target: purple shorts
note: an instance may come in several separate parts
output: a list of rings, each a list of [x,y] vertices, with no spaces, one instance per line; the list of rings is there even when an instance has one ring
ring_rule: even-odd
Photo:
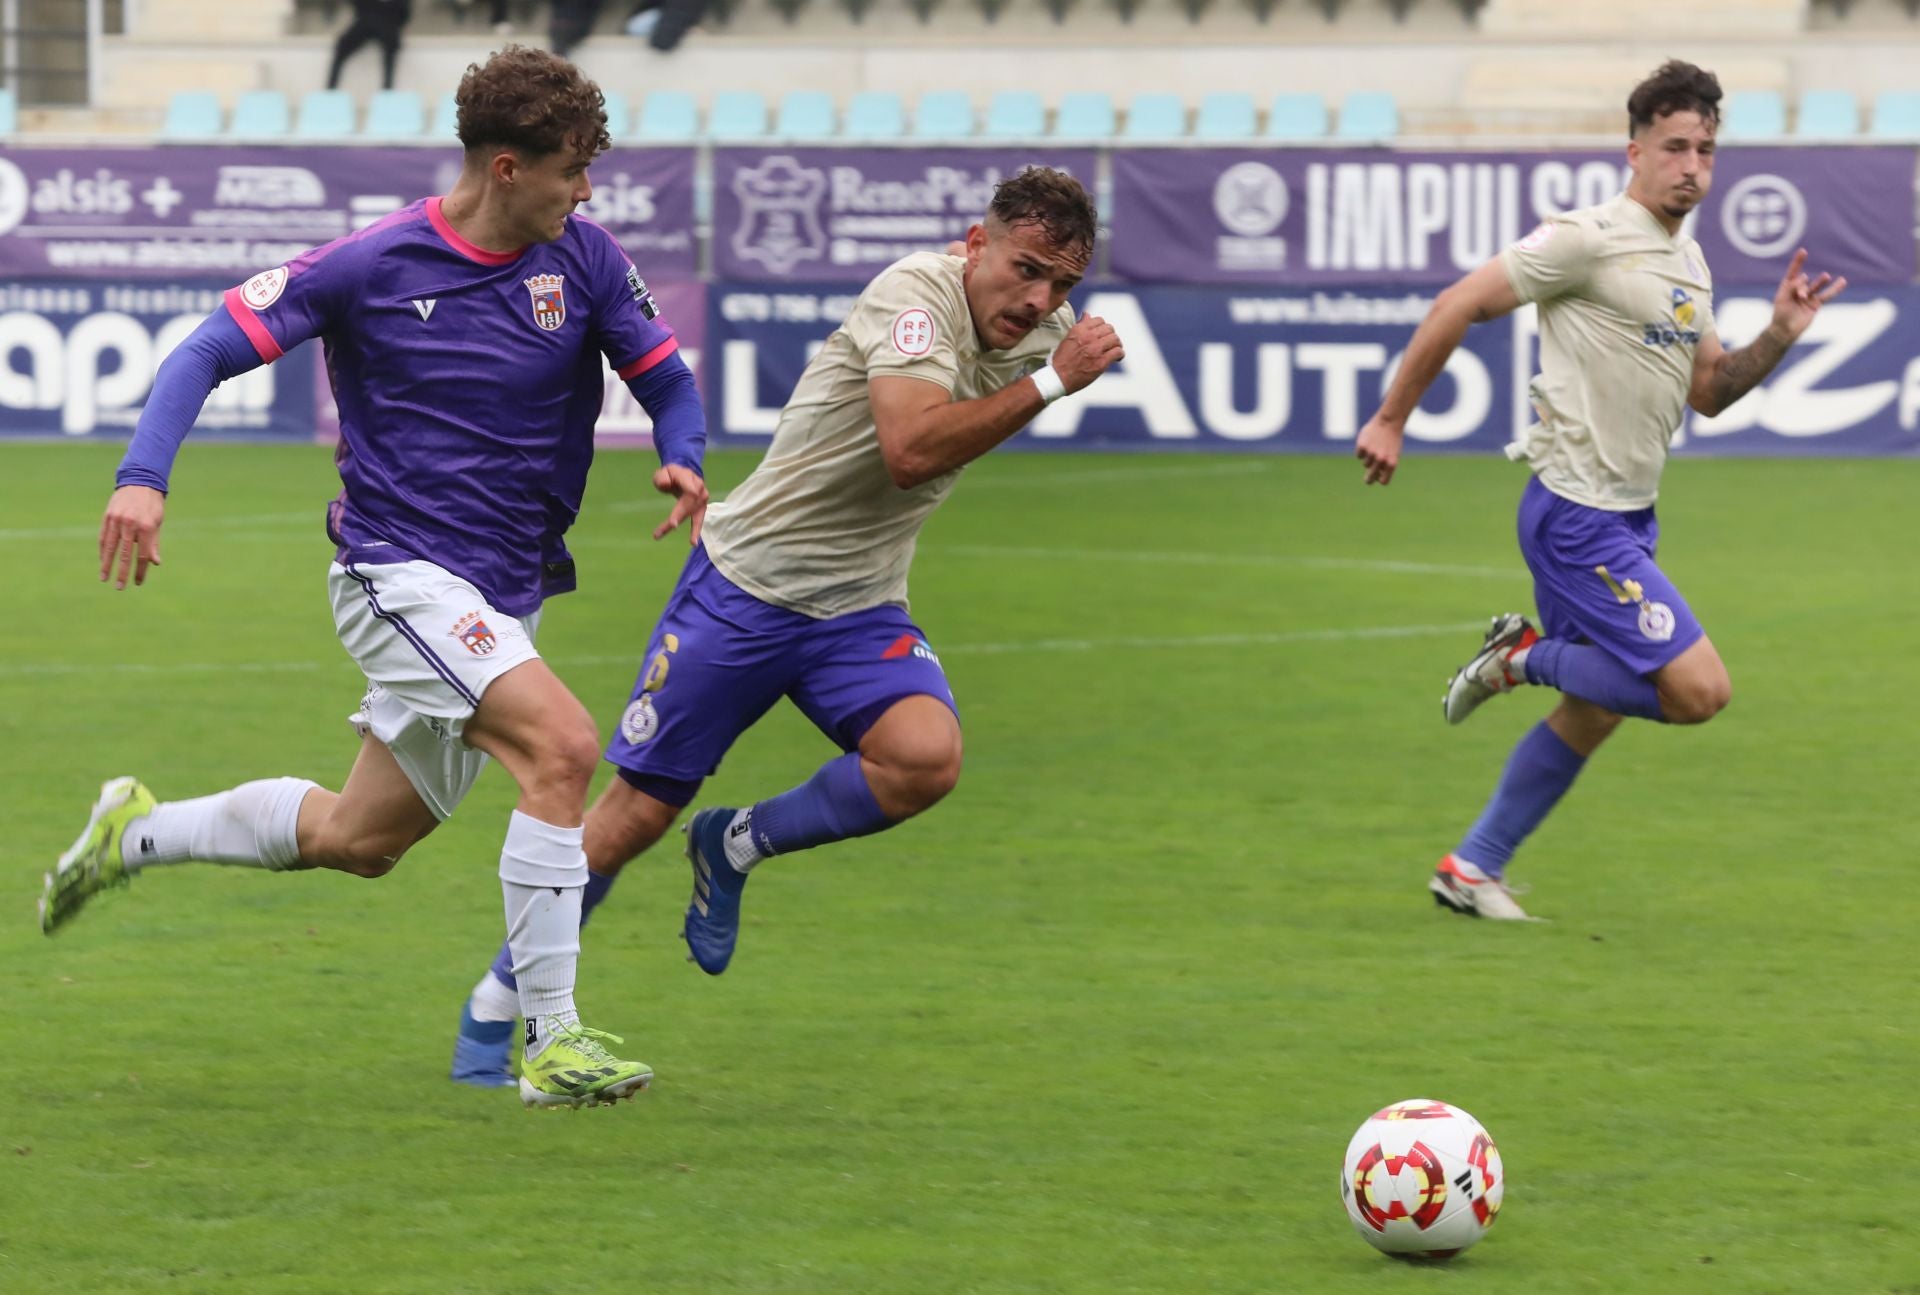
[[[1681,594],[1655,562],[1659,528],[1653,507],[1624,513],[1601,510],[1565,500],[1531,477],[1521,499],[1518,517],[1519,546],[1535,581],[1535,600],[1544,637],[1595,644],[1642,676],[1653,674],[1703,637],[1705,633]]]
[[[692,552],[653,632],[634,691],[605,755],[632,784],[666,803],[686,805],[737,738],[785,695],[844,751],[854,751],[869,728],[895,702],[913,695],[930,695],[959,713],[940,662],[903,608],[886,605],[822,620],[765,603],[726,580],[699,546]]]

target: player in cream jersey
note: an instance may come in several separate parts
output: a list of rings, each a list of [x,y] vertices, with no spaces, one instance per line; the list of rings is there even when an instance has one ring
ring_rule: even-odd
[[[998,393],[1045,364],[1075,323],[1070,304],[1042,314],[1005,348],[990,348],[974,326],[966,293],[967,257],[925,251],[889,266],[861,295],[848,318],[807,366],[782,414],[764,461],[724,501],[709,506],[702,535],[708,558],[725,579],[764,602],[820,620],[887,604],[906,607],[908,571],[918,530],[957,482],[960,463],[909,485],[895,478],[878,432],[869,382],[907,377],[965,403]]]
[[[722,503],[708,506],[697,546],[654,631],[635,690],[606,755],[620,773],[586,817],[589,876],[582,915],[598,903],[621,868],[661,837],[737,738],[785,696],[843,751],[799,786],[746,808],[707,808],[694,815],[687,828],[694,887],[682,930],[693,959],[710,975],[726,970],[736,945],[741,894],[750,869],[766,858],[885,829],[937,803],[958,780],[962,742],[955,703],[936,654],[906,611],[908,571],[920,526],[951,490],[961,468],[1016,433],[1053,399],[1086,386],[1123,356],[1111,326],[1094,317],[1075,322],[1066,301],[1092,256],[1097,216],[1081,184],[1060,171],[1032,167],[998,186],[987,218],[970,230],[962,255],[914,254],[883,271],[808,365],[783,412],[763,463]],[[516,1011],[511,956],[505,949],[468,998],[452,1077],[482,1086],[506,1079],[507,1047],[486,1041]]]
[[[1751,345],[1729,353],[1715,334],[1709,273],[1697,244],[1680,230],[1710,189],[1721,89],[1710,72],[1672,60],[1636,88],[1628,100],[1630,185],[1610,203],[1551,218],[1504,254],[1443,292],[1411,342],[1397,379],[1356,443],[1369,483],[1387,484],[1398,465],[1406,419],[1471,325],[1538,303],[1542,370],[1530,387],[1538,422],[1507,452],[1533,469],[1519,507],[1519,544],[1534,580],[1540,629],[1518,612],[1495,617],[1478,653],[1452,677],[1442,702],[1447,722],[1458,723],[1490,697],[1530,684],[1559,689],[1561,702],[1516,748],[1482,816],[1438,866],[1428,886],[1437,902],[1458,912],[1499,919],[1526,918],[1502,879],[1513,853],[1570,788],[1585,762],[1626,717],[1692,725],[1710,720],[1731,698],[1726,668],[1683,597],[1655,561],[1658,533],[1654,505],[1671,438],[1688,406],[1709,417],[1724,410],[1764,378],[1846,281],[1804,274],[1805,250],[1794,254],[1776,295],[1771,325]]]

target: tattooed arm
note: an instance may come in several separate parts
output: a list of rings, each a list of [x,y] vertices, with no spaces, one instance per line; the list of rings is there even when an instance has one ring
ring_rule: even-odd
[[[1726,410],[1766,377],[1812,322],[1820,307],[1846,287],[1846,280],[1823,273],[1811,280],[1803,271],[1807,253],[1802,248],[1795,253],[1775,297],[1773,318],[1766,330],[1749,345],[1733,352],[1726,351],[1714,334],[1702,339],[1696,352],[1688,402],[1697,412],[1712,417]]]

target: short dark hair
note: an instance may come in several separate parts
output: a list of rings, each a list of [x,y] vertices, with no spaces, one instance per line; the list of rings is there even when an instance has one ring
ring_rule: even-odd
[[[997,184],[988,214],[1010,227],[1028,223],[1037,225],[1048,242],[1059,249],[1090,257],[1097,233],[1098,216],[1091,198],[1079,181],[1064,171],[1038,165],[1028,167]]]
[[[1679,60],[1669,60],[1635,88],[1628,99],[1629,135],[1634,136],[1652,124],[1656,118],[1684,111],[1696,112],[1708,123],[1718,125],[1722,89],[1714,74],[1690,63]]]
[[[542,157],[565,151],[585,163],[611,146],[602,91],[570,62],[550,52],[510,44],[481,65],[469,64],[456,92],[458,138],[466,150],[509,148],[527,155]]]

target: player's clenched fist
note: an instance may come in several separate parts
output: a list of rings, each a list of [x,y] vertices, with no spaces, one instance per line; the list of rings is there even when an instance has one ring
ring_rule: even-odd
[[[1085,388],[1110,367],[1124,359],[1124,350],[1116,333],[1106,321],[1098,317],[1086,316],[1073,325],[1053,354],[1051,364],[1069,394]]]

